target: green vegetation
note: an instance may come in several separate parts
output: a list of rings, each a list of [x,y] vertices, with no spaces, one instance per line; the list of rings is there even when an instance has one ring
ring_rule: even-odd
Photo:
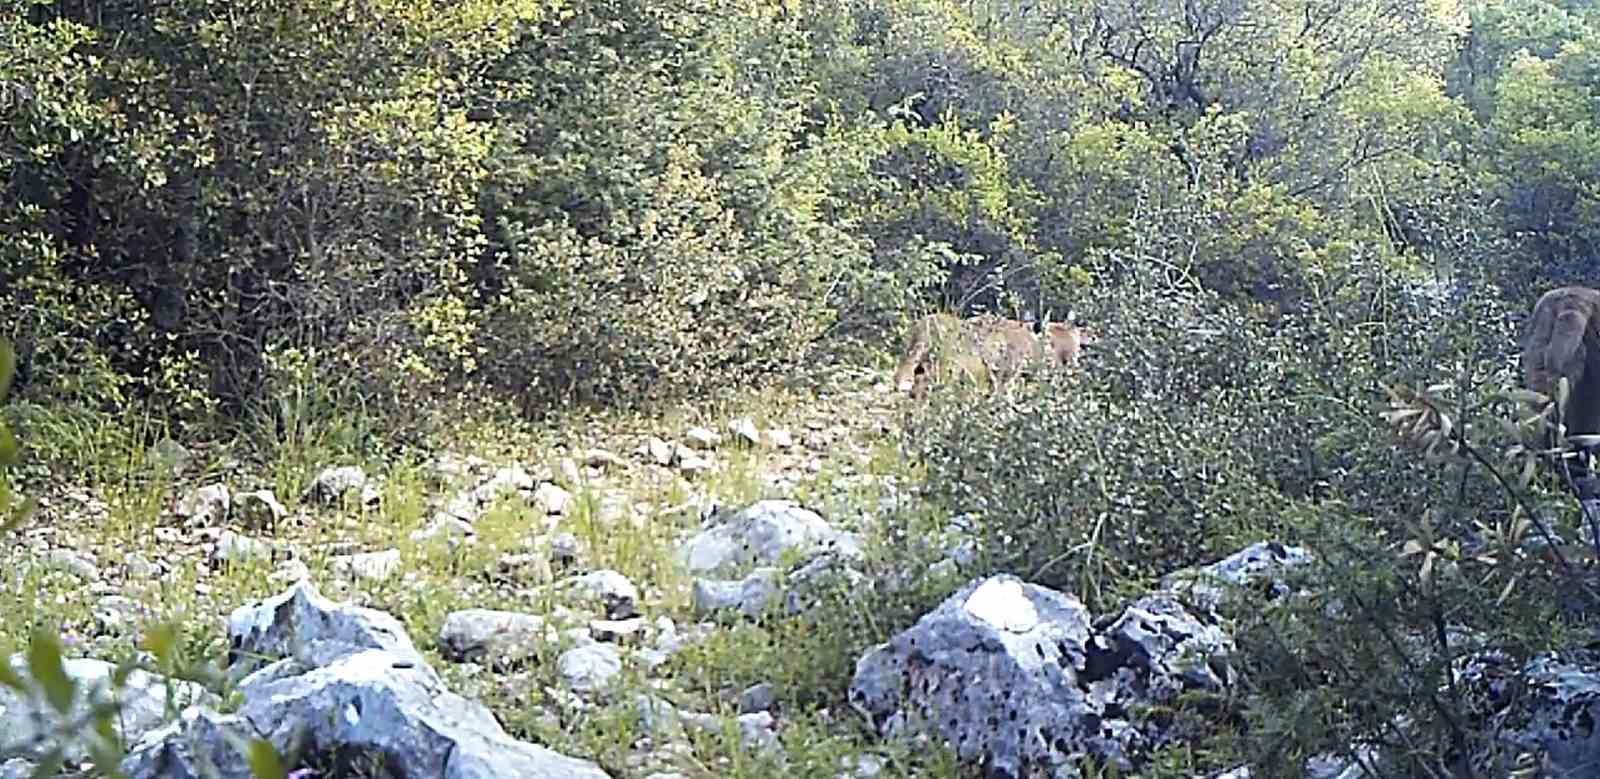
[[[1580,539],[1578,505],[1510,451],[1531,436],[1513,362],[1521,323],[1539,293],[1559,284],[1598,284],[1600,11],[1572,0],[1109,2],[558,0],[0,1],[0,340],[0,467],[0,653],[22,650],[53,701],[63,650],[204,679],[226,650],[218,615],[283,586],[270,559],[220,565],[172,540],[177,497],[216,480],[295,501],[323,466],[358,463],[382,482],[382,508],[309,510],[271,535],[300,548],[318,586],[396,613],[428,653],[449,610],[474,606],[540,612],[560,603],[550,589],[509,587],[493,573],[501,553],[522,551],[534,520],[510,503],[489,510],[467,550],[413,541],[441,491],[426,464],[443,451],[534,468],[750,414],[763,426],[841,428],[827,446],[719,451],[721,470],[692,481],[639,468],[575,490],[576,508],[564,521],[594,569],[613,568],[641,584],[650,615],[695,622],[675,546],[697,524],[696,501],[798,497],[831,519],[865,516],[870,584],[807,619],[777,616],[716,631],[669,662],[677,704],[726,715],[743,685],[774,683],[784,715],[785,776],[836,776],[842,757],[883,750],[892,776],[959,776],[948,754],[874,742],[843,698],[854,659],[937,603],[958,580],[897,579],[940,558],[933,539],[957,512],[974,520],[978,574],[1004,570],[1078,595],[1099,614],[1118,608],[1164,574],[1269,538],[1315,549],[1314,596],[1241,611],[1235,697],[1195,705],[1202,737],[1151,762],[1147,776],[1193,776],[1250,762],[1263,776],[1296,775],[1306,755],[1349,752],[1363,735],[1384,734],[1397,775],[1433,776],[1483,743],[1467,694],[1448,682],[1464,634],[1520,658],[1593,630],[1581,548],[1535,556],[1524,542],[1545,532]],[[876,392],[908,321],[931,309],[1069,316],[1101,333],[1080,371],[1031,382],[1012,398],[935,397],[925,409]],[[619,693],[582,717],[544,718],[557,671],[546,661],[511,679],[464,674],[438,660],[453,686],[486,701],[510,730],[634,777],[634,697]],[[144,651],[103,632],[82,581],[45,551],[69,549],[105,569],[142,554],[161,574],[121,582],[146,614]],[[772,777],[778,769],[727,734],[696,733],[675,769],[692,776]],[[400,549],[403,579],[335,585],[327,548]],[[618,527],[605,501],[648,507],[646,522]],[[161,449],[169,440],[189,448],[181,468]]]

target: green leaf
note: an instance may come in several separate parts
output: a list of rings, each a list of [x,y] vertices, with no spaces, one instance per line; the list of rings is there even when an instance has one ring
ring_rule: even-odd
[[[40,629],[35,631],[27,652],[30,674],[42,689],[47,701],[61,714],[69,714],[75,691],[75,684],[65,671],[59,636],[52,630]]]
[[[128,658],[120,662],[113,671],[111,677],[111,684],[113,688],[119,689],[125,686],[132,673],[139,670],[138,661],[134,658]]]
[[[285,779],[287,773],[281,758],[271,743],[264,739],[257,738],[251,740],[246,747],[246,757],[254,779]]]
[[[28,687],[26,681],[14,671],[12,670],[10,662],[5,660],[0,660],[0,685],[19,692],[26,692]]]
[[[58,746],[52,750],[40,760],[35,769],[31,775],[32,779],[52,779],[60,774],[64,763],[64,750]]]
[[[8,490],[0,486],[0,533],[10,530],[20,525],[27,517],[31,515],[37,504],[36,499],[30,497],[19,506],[14,508],[10,506],[11,497]]]
[[[14,436],[4,422],[0,420],[0,468],[12,467],[18,464],[18,446]]]
[[[146,630],[141,642],[144,649],[148,651],[157,658],[161,667],[165,668],[170,666],[175,656],[178,643],[178,634],[176,625],[169,622],[164,622],[153,626]]]
[[[4,400],[7,395],[15,370],[16,360],[14,348],[9,340],[0,336],[0,401]]]

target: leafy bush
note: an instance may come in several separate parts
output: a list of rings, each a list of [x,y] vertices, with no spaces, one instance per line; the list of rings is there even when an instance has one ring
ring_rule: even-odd
[[[1263,400],[1247,374],[1260,362],[1245,359],[1262,326],[1222,310],[1209,294],[1143,298],[1120,319],[1094,321],[1104,335],[1082,372],[1036,385],[1015,404],[997,398],[976,407],[943,395],[917,424],[909,442],[914,458],[926,463],[929,495],[954,511],[976,513],[986,569],[1013,571],[1034,581],[1074,591],[1096,608],[1111,605],[1121,584],[1133,585],[1177,566],[1191,564],[1235,544],[1242,533],[1269,524],[1284,500],[1273,497],[1265,461],[1284,456],[1284,445],[1258,449],[1247,420],[1260,416]]]
[[[1367,410],[1380,394],[1378,381],[1423,355],[1389,307],[1348,305],[1398,295],[1399,277],[1386,281],[1382,261],[1352,258],[1347,274],[1317,273],[1326,302],[1294,317],[1260,316],[1195,284],[1171,286],[1160,261],[1126,262],[1096,289],[1102,304],[1084,306],[1085,322],[1103,332],[1080,373],[1038,385],[1017,403],[996,400],[976,409],[957,403],[939,404],[913,427],[910,449],[928,464],[928,489],[953,510],[981,512],[992,566],[1064,584],[1098,600],[1108,581],[1134,582],[1229,551],[1262,536],[1274,536],[1285,527],[1278,518],[1293,502],[1362,493],[1355,479],[1360,451],[1382,447],[1385,433]],[[1387,493],[1367,497],[1368,506],[1404,498]],[[1414,323],[1429,315],[1419,304],[1406,313]]]
[[[24,518],[28,510],[26,505],[15,506],[9,472],[20,463],[20,451],[18,443],[3,415],[0,415],[0,534],[19,523]],[[8,339],[0,338],[0,402],[4,402],[15,375],[16,358],[14,348]]]
[[[1254,602],[1234,614],[1243,683],[1233,708],[1242,736],[1231,749],[1267,775],[1299,775],[1305,757],[1322,752],[1351,756],[1372,746],[1393,770],[1435,776],[1443,763],[1497,746],[1477,691],[1453,688],[1451,666],[1472,649],[1490,646],[1513,664],[1533,652],[1561,646],[1593,621],[1575,570],[1532,551],[1542,538],[1536,516],[1563,539],[1580,537],[1579,513],[1515,477],[1522,464],[1498,454],[1519,441],[1499,420],[1527,416],[1506,391],[1518,381],[1507,354],[1514,342],[1511,314],[1468,265],[1452,285],[1426,284],[1357,242],[1338,265],[1310,264],[1299,278],[1313,294],[1298,314],[1257,316],[1196,284],[1174,288],[1159,258],[1107,259],[1119,271],[1099,286],[1106,304],[1085,307],[1104,335],[1079,374],[1036,385],[1016,402],[996,399],[980,405],[939,400],[907,430],[907,448],[927,465],[926,492],[945,506],[975,516],[983,570],[1005,570],[1073,592],[1097,610],[1112,609],[1168,571],[1220,557],[1263,538],[1310,546],[1320,561],[1302,583],[1305,595],[1278,603]],[[1395,395],[1400,403],[1426,403],[1443,458],[1401,444],[1381,416],[1386,388],[1436,385],[1432,393]],[[1568,546],[1568,559],[1587,556]]]
[[[863,270],[864,246],[833,221],[838,183],[862,175],[865,158],[857,137],[809,121],[796,98],[813,90],[806,75],[794,67],[804,35],[796,20],[767,9],[716,3],[586,5],[555,34],[526,42],[510,56],[501,77],[514,98],[497,107],[514,125],[486,200],[500,252],[477,271],[487,304],[481,341],[487,379],[539,402],[566,395],[611,402],[657,397],[763,376],[788,367],[831,325],[842,297],[834,290]],[[512,87],[534,83],[545,89],[521,95]]]
[[[1414,445],[1414,461],[1432,464],[1434,473],[1410,473],[1406,484],[1431,503],[1414,517],[1357,517],[1344,511],[1300,512],[1301,538],[1319,552],[1318,564],[1304,573],[1302,595],[1240,611],[1238,615],[1249,727],[1245,750],[1251,762],[1269,775],[1297,775],[1307,754],[1330,753],[1357,760],[1388,776],[1497,775],[1541,757],[1509,747],[1493,714],[1516,703],[1519,667],[1535,653],[1566,649],[1588,641],[1600,596],[1581,560],[1593,560],[1593,549],[1561,542],[1582,536],[1582,512],[1549,504],[1514,473],[1518,460],[1503,465],[1495,450],[1515,443],[1499,424],[1475,425],[1452,411],[1471,406],[1457,397],[1399,391],[1395,397],[1397,432]],[[1460,672],[1472,663],[1489,666],[1489,675],[1470,685]],[[1483,405],[1482,422],[1515,409],[1514,403]],[[1406,520],[1406,527],[1374,543],[1374,529]]]

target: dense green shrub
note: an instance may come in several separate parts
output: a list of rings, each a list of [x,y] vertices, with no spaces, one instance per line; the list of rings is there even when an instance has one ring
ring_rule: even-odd
[[[538,5],[520,0],[435,6],[381,3],[358,14],[339,3],[306,0],[222,14],[209,2],[182,2],[141,10],[112,3],[69,6],[33,3],[5,23],[46,41],[76,35],[55,51],[62,68],[76,66],[67,95],[49,92],[46,72],[6,123],[25,156],[13,157],[6,198],[39,217],[33,235],[5,255],[0,278],[15,279],[19,306],[7,311],[5,328],[20,335],[34,378],[47,381],[52,392],[110,374],[109,386],[87,401],[116,406],[123,388],[160,399],[167,410],[194,420],[219,406],[238,412],[269,390],[269,357],[284,348],[308,349],[322,364],[321,376],[365,390],[422,386],[452,369],[471,369],[473,355],[465,338],[466,261],[482,248],[474,202],[493,128],[467,118],[480,68],[540,14]],[[40,125],[57,129],[40,143],[15,134]]]
[[[1181,267],[1187,231],[1165,236],[1153,227],[1192,218],[1176,209],[1153,220],[1141,254],[1108,252],[1092,295],[1079,298],[1080,318],[1103,333],[1080,375],[1035,387],[1016,403],[992,402],[979,414],[953,401],[918,422],[913,448],[928,461],[930,488],[956,510],[981,510],[991,515],[991,549],[997,565],[1020,573],[1050,562],[1054,581],[1072,581],[1092,559],[1099,575],[1114,569],[1147,576],[1221,552],[1281,527],[1274,517],[1293,501],[1351,500],[1365,513],[1403,513],[1415,496],[1370,477],[1371,470],[1406,468],[1372,411],[1384,398],[1381,382],[1414,382],[1432,362],[1462,354],[1446,333],[1486,335],[1474,320],[1445,331],[1461,307],[1416,291],[1421,282],[1372,242],[1335,240],[1282,266],[1286,284],[1301,290],[1295,312],[1239,305]],[[1474,360],[1491,359],[1493,345],[1472,352]]]
[[[583,4],[556,34],[524,41],[509,57],[500,76],[508,96],[496,109],[512,128],[485,196],[487,215],[495,227],[496,255],[474,271],[484,293],[485,328],[481,335],[487,379],[539,401],[566,394],[613,402],[705,389],[716,384],[765,376],[788,367],[832,324],[851,282],[865,271],[866,244],[845,230],[837,193],[845,182],[864,176],[871,140],[832,120],[814,122],[803,110],[814,85],[799,65],[805,35],[796,17],[732,2]]]
[[[1520,462],[1499,455],[1517,440],[1500,421],[1527,415],[1504,391],[1515,384],[1513,314],[1470,268],[1447,285],[1420,280],[1365,244],[1351,243],[1339,265],[1310,265],[1300,279],[1314,293],[1296,314],[1256,316],[1195,284],[1174,286],[1159,257],[1129,258],[1085,312],[1106,334],[1077,376],[1031,385],[1015,401],[940,398],[908,427],[907,448],[927,466],[926,493],[953,511],[972,515],[982,548],[981,571],[1005,570],[1076,593],[1095,609],[1111,609],[1174,568],[1211,561],[1259,539],[1308,545],[1320,558],[1303,583],[1307,595],[1275,604],[1256,603],[1235,613],[1243,683],[1231,705],[1237,755],[1270,776],[1298,776],[1305,757],[1321,752],[1344,754],[1376,740],[1400,775],[1422,775],[1491,741],[1480,698],[1450,686],[1449,667],[1470,648],[1490,645],[1515,660],[1571,640],[1592,620],[1575,574],[1522,546],[1539,532],[1526,521],[1531,506],[1566,540],[1578,537],[1579,515],[1565,502],[1517,480]],[[1441,384],[1433,403],[1480,456],[1432,459],[1404,444],[1383,420],[1388,388]]]
[[[432,399],[496,387],[532,405],[563,395],[626,402],[791,371],[836,335],[889,341],[907,310],[936,306],[1064,315],[1084,296],[1088,279],[1121,272],[1102,258],[1134,251],[1227,297],[1294,309],[1318,292],[1304,268],[1339,266],[1353,242],[1379,242],[1433,265],[1496,259],[1498,281],[1519,300],[1585,255],[1592,212],[1580,176],[1591,140],[1576,107],[1586,96],[1591,15],[1558,3],[1529,0],[1525,13],[1438,3],[1236,4],[1195,16],[1091,1],[1042,12],[1005,3],[865,0],[810,9],[692,0],[548,5],[528,0],[484,0],[456,5],[376,3],[357,13],[335,0],[304,0],[220,16],[209,2],[47,4],[8,0],[0,77],[6,237],[0,240],[1,327],[22,346],[25,395],[112,409],[144,396],[188,421],[223,411],[269,410],[310,371],[334,404],[411,412]]]

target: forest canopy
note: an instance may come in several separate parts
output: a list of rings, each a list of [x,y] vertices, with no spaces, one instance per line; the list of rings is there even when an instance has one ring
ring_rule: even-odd
[[[273,392],[306,380],[398,410],[416,399],[484,388],[533,412],[561,399],[626,404],[786,373],[843,343],[892,343],[910,313],[939,307],[1061,317],[1138,265],[1270,316],[1296,312],[1329,274],[1378,273],[1413,279],[1473,279],[1522,308],[1538,289],[1588,266],[1596,227],[1595,14],[1580,3],[1411,1],[979,2],[860,0],[834,3],[299,0],[265,3],[6,0],[0,19],[0,223],[0,330],[20,345],[23,394],[108,409],[138,397],[193,423],[257,412]]]

